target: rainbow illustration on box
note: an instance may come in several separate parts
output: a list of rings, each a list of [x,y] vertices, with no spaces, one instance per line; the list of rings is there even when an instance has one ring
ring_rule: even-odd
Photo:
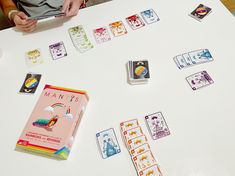
[[[35,154],[40,155],[47,156],[58,159],[67,159],[69,155],[75,136],[83,114],[89,99],[86,92],[84,91],[70,89],[48,85],[46,85],[22,133],[16,145],[16,150]]]

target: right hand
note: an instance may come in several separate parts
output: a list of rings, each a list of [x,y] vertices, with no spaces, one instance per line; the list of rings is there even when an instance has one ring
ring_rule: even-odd
[[[27,20],[28,16],[23,12],[19,11],[20,12],[16,12],[12,13],[11,18],[11,19],[14,23],[17,29],[18,29],[24,32],[31,32],[35,30],[36,29],[37,21],[38,20]]]

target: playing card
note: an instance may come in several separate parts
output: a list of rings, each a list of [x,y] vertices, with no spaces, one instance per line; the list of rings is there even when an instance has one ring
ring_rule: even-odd
[[[105,159],[121,152],[116,136],[116,135],[113,128],[111,128],[106,130],[105,130],[96,134],[97,142],[98,140],[98,145],[99,147],[103,158]]]
[[[129,130],[123,132],[123,135],[126,142],[130,140],[139,136],[143,135],[143,133],[141,127],[135,127],[137,128],[133,128]]]
[[[52,56],[54,60],[59,59],[63,57],[67,56],[67,53],[64,45],[62,41],[57,43],[56,43],[49,46],[50,51]]]
[[[209,50],[207,49],[202,49],[194,51],[188,53],[189,56],[193,63],[194,64],[199,64],[207,62],[213,61],[213,58]]]
[[[127,146],[129,150],[136,148],[146,143],[148,143],[147,139],[145,135],[142,135],[140,136],[130,140],[127,142]]]
[[[146,123],[151,134],[153,139],[155,140],[166,136],[170,135],[170,132],[166,122],[164,118],[164,117],[161,112],[156,112],[156,113],[145,116]]]
[[[198,89],[209,85],[214,83],[214,81],[212,79],[206,71],[202,71],[197,73],[196,73],[187,77],[186,79],[189,84],[193,90],[197,90]]]
[[[130,16],[126,18],[126,20],[129,25],[133,30],[138,29],[144,26],[145,26],[145,24],[142,19],[141,19],[139,15],[135,14],[135,15]]]
[[[181,69],[187,67],[188,67],[188,65],[185,59],[182,55],[176,55],[178,56],[174,57],[174,60],[180,70]]]
[[[133,71],[134,79],[141,79],[150,78],[149,70],[148,61],[146,60],[142,60],[144,61],[133,61]]]
[[[189,53],[186,53],[182,54],[182,55],[187,65],[187,67],[191,66],[195,63],[191,60],[191,56],[190,58]]]
[[[58,17],[65,16],[65,13],[63,12],[58,11],[53,13],[43,15],[31,16],[30,16],[26,19],[31,20],[41,20],[47,18],[54,17]]]
[[[96,40],[98,44],[109,41],[110,39],[111,41],[111,38],[106,27],[101,27],[103,28],[94,29],[93,32]]]
[[[28,73],[26,76],[21,88],[19,92],[22,93],[27,93],[31,94],[35,93],[36,90],[39,84],[41,78],[41,74],[36,74]]]
[[[93,48],[94,48],[94,47],[90,41],[89,40],[82,25],[78,25],[80,26],[76,26],[68,29],[69,33],[69,34],[72,41],[76,49],[77,49],[82,53],[83,53]]]
[[[136,148],[129,151],[132,157],[136,156],[145,152],[149,150],[150,150],[150,148],[149,144],[146,143]]]
[[[143,170],[138,173],[139,176],[162,176],[161,171],[158,165],[157,164],[152,166],[151,166]]]
[[[200,21],[211,12],[211,8],[208,7],[202,4],[200,4],[197,8],[190,13],[190,16],[198,20],[199,21]]]
[[[40,49],[36,49],[34,50],[33,50],[26,52],[25,57],[26,65],[27,63],[28,67],[30,67],[42,64],[43,62],[43,60],[41,54]]]
[[[122,132],[126,131],[139,126],[138,120],[136,119],[132,119],[134,120],[130,120],[120,123],[120,127]]]
[[[122,21],[119,21],[109,24],[109,26],[112,32],[115,37],[120,36],[128,33],[127,32],[127,31]]]
[[[143,11],[142,10],[141,15],[147,24],[150,24],[156,22],[160,20],[159,18],[153,9],[150,9],[148,10]]]
[[[153,165],[157,164],[155,159],[151,151],[149,151],[151,150],[147,151],[139,155],[133,157],[132,159],[134,163],[135,167],[137,171],[137,172],[141,172],[140,171],[145,169]]]

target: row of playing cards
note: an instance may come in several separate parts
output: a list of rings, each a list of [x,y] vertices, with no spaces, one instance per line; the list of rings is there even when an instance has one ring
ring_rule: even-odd
[[[71,28],[70,27],[68,31],[71,39],[76,49],[80,51],[82,53],[83,53],[93,48],[94,47],[88,38],[82,25],[78,25],[80,26],[76,26]]]
[[[27,51],[25,54],[25,61],[27,66],[30,67],[31,67],[42,64],[44,62],[41,51],[40,49],[32,49],[34,50]],[[64,57],[67,56],[67,52],[65,48],[64,44],[61,40],[61,42],[58,42],[51,45],[49,47],[50,52],[53,59],[54,60],[56,60]]]
[[[125,122],[120,123],[120,127],[122,136],[126,146],[129,152],[134,165],[139,176],[150,176],[148,175],[155,176],[162,176],[159,166],[156,160],[153,155],[149,145],[147,139],[142,130],[137,119],[133,119]]]
[[[186,68],[194,65],[198,65],[199,64],[208,62],[213,61],[213,58],[209,50],[207,49],[201,49],[199,50],[193,51],[186,53],[178,55],[174,57],[174,61],[179,69]]]
[[[96,137],[99,149],[100,149],[101,154],[104,159],[108,158],[121,152],[115,132],[113,128],[111,128],[100,132],[96,134]]]
[[[129,61],[127,64],[128,80],[130,84],[140,84],[147,83],[150,77],[149,69],[149,65],[147,60],[141,60],[139,61]]]
[[[199,21],[202,21],[210,12],[211,14],[212,9],[202,4],[200,4],[196,9],[192,11],[189,15]]]
[[[142,18],[137,14],[135,14],[126,18],[126,20],[130,27],[134,30],[138,29],[146,25],[144,24],[150,24],[156,22],[160,20],[159,18],[153,9],[149,9],[141,12],[140,11],[140,15],[142,16]],[[103,27],[95,29],[94,28],[93,32],[95,39],[98,44],[106,42],[111,40],[111,36],[109,34],[107,27]],[[117,21],[110,24],[109,25],[110,30],[114,37],[117,37],[128,33],[126,28],[123,22],[121,21]]]
[[[187,77],[186,79],[192,89],[195,90],[205,87],[214,83],[214,82],[210,76],[206,71],[201,71],[199,72],[194,74]]]

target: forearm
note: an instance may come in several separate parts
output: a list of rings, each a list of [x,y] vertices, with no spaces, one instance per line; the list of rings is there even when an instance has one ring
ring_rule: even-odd
[[[5,16],[8,16],[9,12],[13,10],[18,10],[15,4],[12,0],[0,0],[0,4],[2,8],[3,12]]]

